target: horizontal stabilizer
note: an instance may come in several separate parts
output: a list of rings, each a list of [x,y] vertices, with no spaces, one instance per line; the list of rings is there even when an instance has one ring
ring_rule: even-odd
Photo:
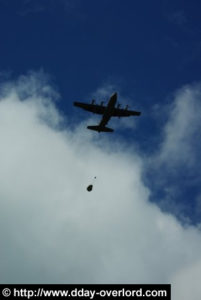
[[[98,126],[87,126],[88,129],[100,132],[113,132],[114,130],[110,128],[103,126],[102,127],[97,125]]]

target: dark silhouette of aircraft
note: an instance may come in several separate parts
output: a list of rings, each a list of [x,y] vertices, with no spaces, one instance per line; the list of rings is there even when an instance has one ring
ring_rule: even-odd
[[[88,129],[100,132],[111,132],[115,131],[111,128],[106,127],[107,124],[111,117],[121,117],[136,116],[140,116],[141,112],[134,111],[130,110],[128,110],[128,104],[124,109],[120,108],[120,104],[119,104],[115,107],[117,100],[117,93],[114,93],[110,98],[108,102],[107,106],[104,106],[102,101],[99,105],[95,104],[95,100],[92,100],[91,104],[79,102],[74,102],[74,106],[76,106],[88,111],[98,114],[102,115],[102,118],[99,124],[94,126],[87,126]]]

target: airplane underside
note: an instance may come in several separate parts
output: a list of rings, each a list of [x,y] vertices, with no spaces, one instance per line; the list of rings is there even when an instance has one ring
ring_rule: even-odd
[[[121,109],[119,104],[116,107],[117,97],[117,93],[114,93],[110,98],[108,102],[107,106],[103,106],[102,103],[100,105],[94,104],[95,99],[94,101],[93,99],[91,105],[90,103],[74,102],[74,105],[90,112],[102,115],[102,119],[98,125],[91,126],[87,126],[88,129],[93,130],[99,132],[113,132],[114,130],[105,126],[109,121],[111,117],[123,117],[136,116],[140,116],[141,112],[130,110],[129,110],[127,105],[125,109]]]
[[[87,126],[88,129],[100,132],[111,132],[115,131],[111,128],[95,125],[97,126]]]

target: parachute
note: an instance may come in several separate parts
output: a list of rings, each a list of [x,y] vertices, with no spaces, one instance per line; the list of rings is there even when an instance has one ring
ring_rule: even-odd
[[[93,184],[91,184],[87,186],[86,190],[89,192],[91,192],[93,189]],[[97,178],[95,176],[93,182],[94,184],[94,180]]]
[[[92,191],[93,187],[94,186],[90,184],[87,188],[88,193],[89,192]]]

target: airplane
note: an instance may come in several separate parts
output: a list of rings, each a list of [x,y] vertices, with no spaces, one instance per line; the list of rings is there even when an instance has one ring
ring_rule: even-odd
[[[136,111],[128,110],[128,105],[123,109],[120,108],[120,104],[119,104],[115,107],[117,100],[117,93],[115,92],[110,98],[106,107],[102,104],[104,103],[102,101],[100,105],[95,104],[95,100],[92,100],[91,104],[79,102],[74,102],[74,106],[76,106],[88,111],[98,114],[103,115],[99,125],[87,126],[88,129],[96,131],[100,133],[101,132],[111,132],[115,131],[111,128],[107,127],[106,126],[111,117],[121,117],[136,116],[140,116],[141,112]]]

